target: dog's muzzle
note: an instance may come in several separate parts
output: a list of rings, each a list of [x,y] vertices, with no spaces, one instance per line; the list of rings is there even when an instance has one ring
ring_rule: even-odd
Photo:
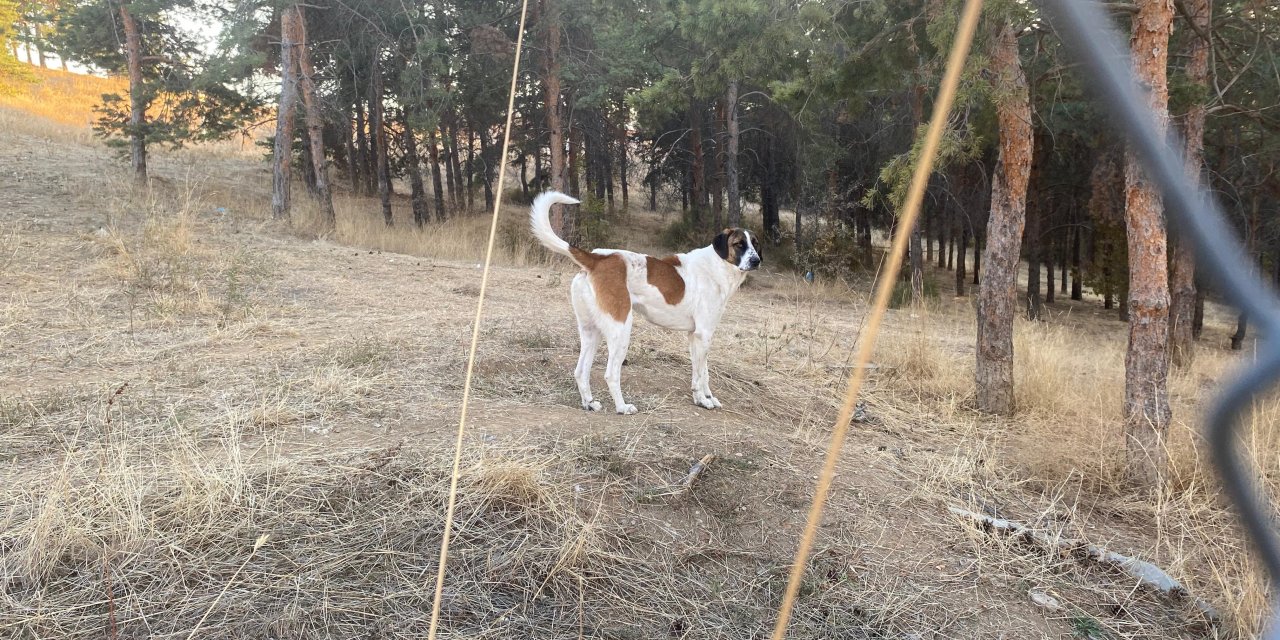
[[[744,265],[740,265],[740,269],[744,271],[750,271],[758,269],[761,262],[759,255],[753,255],[746,260]]]

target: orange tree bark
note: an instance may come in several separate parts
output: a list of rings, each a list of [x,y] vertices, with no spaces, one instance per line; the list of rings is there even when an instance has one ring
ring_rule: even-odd
[[[370,119],[376,144],[376,169],[378,190],[385,226],[393,226],[393,212],[391,204],[391,190],[388,151],[388,142],[386,134],[384,95],[384,86],[379,58],[381,51],[374,50],[371,67],[370,110]]]
[[[1126,375],[1124,413],[1127,470],[1130,478],[1142,487],[1153,488],[1159,481],[1166,459],[1163,441],[1171,415],[1167,397],[1169,301],[1166,232],[1162,218],[1162,203],[1160,195],[1144,174],[1136,155],[1129,151],[1126,155],[1126,217],[1130,280],[1129,291],[1129,341],[1126,357]],[[1167,126],[1168,85],[1166,76],[1167,50],[1172,23],[1172,6],[1169,0],[1140,0],[1132,23],[1131,50],[1138,81],[1148,89],[1147,100],[1161,131]]]
[[[273,146],[273,169],[272,212],[275,219],[289,218],[291,206],[291,169],[292,147],[298,91],[296,50],[300,33],[299,17],[293,8],[286,8],[281,15],[281,49],[280,72],[282,84],[278,106],[276,128]]]
[[[1016,278],[1026,213],[1026,198],[1033,152],[1031,110],[1027,81],[1019,60],[1015,26],[1005,23],[993,43],[991,69],[995,75],[996,106],[1000,132],[999,155],[993,178],[990,215],[981,263],[984,270],[980,283],[977,305],[976,389],[979,409],[992,413],[1011,414],[1014,406],[1013,357],[1013,326],[1017,301]]]
[[[561,63],[559,55],[561,32],[559,23],[560,15],[556,5],[558,0],[541,0],[539,17],[544,23],[544,53],[543,80],[546,121],[549,134],[549,145],[551,189],[565,193],[566,187],[566,169],[564,129],[563,125],[561,91]],[[562,237],[568,237],[571,231],[567,227],[562,205],[552,206],[551,215],[552,228],[558,230]]]
[[[437,221],[444,221],[447,217],[444,200],[444,189],[442,181],[439,152],[437,146],[435,126],[427,128],[427,145],[433,189],[435,208],[435,216]]]
[[[1170,265],[1170,287],[1171,303],[1169,323],[1170,349],[1173,365],[1188,366],[1194,357],[1193,328],[1196,294],[1194,281],[1195,257],[1189,242],[1178,240],[1173,243]],[[1211,0],[1186,0],[1185,6],[1193,33],[1188,34],[1186,73],[1188,82],[1200,88],[1208,88],[1208,62],[1209,44],[1207,40],[1210,26]],[[1200,180],[1203,156],[1206,107],[1202,99],[1192,104],[1183,118],[1183,134],[1185,143],[1186,169],[1189,179]]]
[[[316,195],[320,203],[327,222],[332,223],[336,220],[324,153],[323,122],[316,96],[315,71],[309,52],[305,20],[301,6],[295,4],[291,10],[295,15],[294,20],[298,45],[297,58],[299,69],[298,77],[305,114],[306,127],[309,138],[316,188]]]
[[[121,2],[119,10],[126,39],[126,53],[129,81],[129,90],[131,103],[130,132],[131,163],[136,184],[146,184],[147,174],[145,140],[145,131],[146,101],[141,68],[141,41],[137,24],[129,9],[129,2]]]

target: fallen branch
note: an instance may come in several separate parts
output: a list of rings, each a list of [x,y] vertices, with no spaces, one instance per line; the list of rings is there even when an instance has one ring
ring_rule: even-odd
[[[1136,558],[1109,551],[1104,548],[1081,541],[1058,537],[1013,521],[991,517],[953,506],[948,509],[953,514],[977,523],[985,533],[998,533],[1036,545],[1044,549],[1055,551],[1059,554],[1114,567],[1135,578],[1142,584],[1176,600],[1190,601],[1210,622],[1216,622],[1219,618],[1215,609],[1205,601],[1194,597],[1182,584],[1156,565]]]
[[[706,470],[715,458],[714,454],[707,454],[697,462],[693,464],[690,470],[683,480],[678,484],[669,486],[664,492],[660,489],[655,491],[662,491],[657,493],[649,493],[645,497],[649,499],[678,495],[683,495],[692,489],[693,485]]]

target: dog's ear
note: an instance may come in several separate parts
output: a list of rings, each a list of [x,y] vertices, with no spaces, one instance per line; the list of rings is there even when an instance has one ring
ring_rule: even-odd
[[[723,259],[727,260],[729,248],[728,244],[729,230],[723,231],[714,238],[712,245],[718,255]]]

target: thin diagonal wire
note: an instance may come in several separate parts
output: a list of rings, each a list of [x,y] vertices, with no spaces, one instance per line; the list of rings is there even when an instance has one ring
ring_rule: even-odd
[[[428,636],[428,640],[436,639],[455,506],[466,420],[484,303],[504,187],[505,170],[499,170],[497,188],[488,239],[464,382],[463,396],[456,438],[445,524],[442,539]],[[528,0],[523,0],[513,65],[501,158],[508,157],[514,109],[514,102],[527,16]]]
[[[887,265],[877,285],[873,306],[849,381],[833,432],[801,542],[793,564],[772,639],[783,640],[808,558],[829,492],[835,469],[850,423],[856,400],[860,391],[893,286],[899,274],[908,239],[915,225],[926,186],[945,125],[949,117],[961,71],[972,41],[983,0],[967,0],[949,57],[922,150],[906,199],[903,213],[891,249]]]

